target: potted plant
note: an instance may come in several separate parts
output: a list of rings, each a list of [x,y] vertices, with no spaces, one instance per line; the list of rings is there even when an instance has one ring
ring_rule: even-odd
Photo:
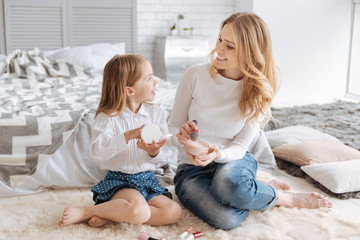
[[[183,14],[179,14],[178,17],[178,33],[179,35],[183,35],[184,29],[183,24],[184,26],[184,16]]]
[[[176,28],[176,24],[174,23],[170,28],[170,35],[172,36],[176,36],[177,34]]]

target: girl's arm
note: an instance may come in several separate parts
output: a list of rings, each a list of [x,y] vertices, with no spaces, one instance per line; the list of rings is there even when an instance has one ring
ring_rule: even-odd
[[[91,133],[91,139],[90,152],[95,161],[96,161],[102,165],[103,163],[112,158],[120,153],[126,155],[126,151],[128,148],[128,141],[131,139],[140,139],[141,128],[135,129],[125,133],[115,134],[114,130],[115,128],[111,119],[111,118],[100,112],[94,121]],[[125,157],[122,159],[126,159]]]
[[[163,139],[159,142],[160,146],[158,153],[154,156],[153,160],[157,162],[167,162],[173,153],[174,149],[174,147],[172,143],[171,138],[169,139]],[[167,116],[166,112],[161,108],[157,106],[153,106],[153,123],[159,127],[163,136],[165,136],[169,134],[168,125],[166,120]]]

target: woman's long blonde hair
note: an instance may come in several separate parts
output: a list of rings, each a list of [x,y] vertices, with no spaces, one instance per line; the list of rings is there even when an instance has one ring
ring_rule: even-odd
[[[265,22],[258,16],[252,13],[235,13],[221,23],[220,31],[227,23],[232,24],[239,68],[245,76],[243,79],[243,90],[238,105],[241,112],[241,119],[247,118],[256,120],[264,125],[271,118],[271,103],[277,92],[279,83],[277,76],[277,67],[273,59],[271,38],[269,30]],[[221,74],[222,70],[215,67],[215,48],[209,56],[211,62],[210,69],[210,74],[214,80],[217,73]],[[265,121],[259,118],[261,114],[265,117]]]
[[[141,78],[142,74],[143,64],[145,63],[146,59],[139,55],[127,54],[129,55],[118,55],[114,56],[111,60],[109,60],[104,69],[101,96],[100,102],[97,110],[95,116],[99,113],[102,112],[111,117],[119,116],[125,110],[126,104],[126,87],[131,87]]]

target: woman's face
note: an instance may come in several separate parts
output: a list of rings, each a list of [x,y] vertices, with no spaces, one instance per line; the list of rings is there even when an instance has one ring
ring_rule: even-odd
[[[221,74],[225,77],[238,80],[243,78],[244,76],[239,68],[239,65],[236,53],[236,49],[234,35],[232,25],[231,23],[227,23],[220,31],[218,39],[216,43],[215,52],[216,59],[215,60],[215,67],[220,70],[223,70]]]

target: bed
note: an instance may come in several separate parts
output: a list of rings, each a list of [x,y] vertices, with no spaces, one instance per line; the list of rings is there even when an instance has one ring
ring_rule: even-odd
[[[88,151],[90,135],[89,131],[99,99],[103,66],[113,55],[136,52],[136,33],[123,31],[126,41],[115,36],[116,40],[105,42],[95,38],[89,42],[70,42],[64,44],[49,46],[38,45],[18,46],[0,59],[0,204],[0,239],[137,239],[140,232],[148,233],[155,239],[167,234],[176,239],[186,229],[191,226],[197,231],[205,232],[203,239],[353,239],[360,238],[360,205],[358,193],[359,189],[353,191],[334,193],[314,179],[316,174],[306,173],[297,162],[286,159],[275,149],[290,144],[325,141],[346,146],[353,150],[346,161],[355,160],[359,149],[358,141],[360,134],[357,123],[360,110],[356,103],[338,102],[327,105],[317,105],[300,108],[273,109],[274,116],[264,130],[259,132],[249,149],[259,161],[261,167],[257,176],[264,181],[276,178],[289,182],[295,191],[317,191],[330,196],[335,205],[334,209],[320,209],[316,210],[300,209],[275,208],[264,213],[252,212],[241,227],[228,231],[212,228],[185,209],[181,220],[175,225],[156,227],[123,223],[110,223],[100,229],[91,228],[83,223],[61,228],[57,224],[65,207],[71,205],[83,206],[93,204],[90,189],[106,174],[93,160]],[[177,85],[159,78],[154,104],[158,104],[170,114]],[[167,164],[159,165],[156,172],[161,184],[174,193],[172,182],[177,163],[177,153],[175,148],[172,157]],[[134,4],[120,5],[129,7],[120,14],[122,21],[128,21],[130,25],[134,25]],[[62,9],[77,5],[79,12],[88,9],[81,1],[74,1],[73,4],[59,4]],[[336,121],[340,111],[345,108],[349,111],[340,112],[343,119]],[[17,4],[30,4],[26,1],[12,1]],[[355,175],[351,182],[356,186],[357,179]],[[110,6],[114,1],[106,1],[105,5]],[[11,7],[8,0],[4,7]],[[324,115],[331,116],[324,122]],[[320,126],[315,123],[329,123]],[[344,118],[347,125],[343,127]],[[89,4],[96,4],[95,0]],[[318,115],[320,111],[325,114]]]

